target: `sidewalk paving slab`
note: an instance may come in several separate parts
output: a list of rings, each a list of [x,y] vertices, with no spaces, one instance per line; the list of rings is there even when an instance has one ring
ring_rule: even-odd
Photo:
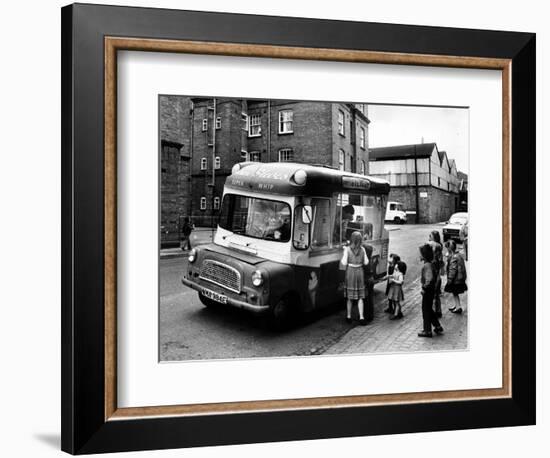
[[[422,352],[429,351],[468,350],[468,307],[463,305],[468,303],[467,292],[460,296],[464,312],[460,314],[453,314],[448,309],[452,304],[452,299],[450,294],[443,293],[441,297],[443,317],[439,320],[444,329],[444,334],[440,336],[434,334],[434,338],[422,338],[417,335],[422,329],[421,293],[420,280],[416,279],[404,288],[405,299],[402,305],[403,318],[398,320],[389,320],[389,314],[383,312],[387,305],[387,300],[385,295],[378,292],[374,318],[367,326],[361,326],[354,322],[350,330],[336,342],[329,344],[323,348],[317,349],[316,354],[340,354]],[[341,319],[344,320],[344,312]]]

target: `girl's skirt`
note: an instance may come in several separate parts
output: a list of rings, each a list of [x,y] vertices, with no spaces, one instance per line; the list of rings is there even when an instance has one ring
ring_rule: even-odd
[[[447,283],[444,288],[445,293],[446,292],[451,293],[454,295],[458,295],[464,293],[467,289],[467,285],[464,283]]]
[[[360,267],[354,267],[348,266],[346,271],[345,292],[345,297],[352,300],[361,299],[365,298],[365,289],[364,274],[362,266]]]
[[[398,301],[400,302],[404,300],[404,296],[402,288],[402,285],[392,283],[389,288],[388,299],[392,301]]]

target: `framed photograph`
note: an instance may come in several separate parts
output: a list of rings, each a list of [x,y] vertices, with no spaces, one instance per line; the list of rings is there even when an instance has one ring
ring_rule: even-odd
[[[535,424],[535,34],[524,33],[77,4],[62,8],[62,450],[77,454]]]

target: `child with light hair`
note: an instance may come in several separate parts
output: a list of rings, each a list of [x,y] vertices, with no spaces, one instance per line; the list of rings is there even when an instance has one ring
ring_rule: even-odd
[[[362,234],[356,231],[351,234],[351,242],[349,246],[344,247],[344,253],[341,262],[346,271],[345,278],[345,296],[347,300],[347,307],[346,322],[351,323],[352,301],[357,301],[359,316],[359,323],[364,326],[366,323],[364,316],[364,300],[366,296],[364,273],[364,266],[368,265],[369,261],[365,250],[362,244]]]

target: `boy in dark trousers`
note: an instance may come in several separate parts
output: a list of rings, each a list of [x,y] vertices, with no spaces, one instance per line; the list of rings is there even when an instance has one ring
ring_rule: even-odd
[[[422,259],[424,263],[421,271],[422,303],[423,329],[418,335],[420,337],[432,337],[432,324],[437,335],[443,334],[443,329],[433,309],[433,303],[436,286],[437,277],[433,263],[433,249],[428,243],[419,248]]]
[[[190,217],[185,217],[184,222],[182,229],[182,237],[181,244],[180,246],[182,250],[191,250],[191,246],[190,237],[192,232],[194,228],[194,226],[191,221]]]

